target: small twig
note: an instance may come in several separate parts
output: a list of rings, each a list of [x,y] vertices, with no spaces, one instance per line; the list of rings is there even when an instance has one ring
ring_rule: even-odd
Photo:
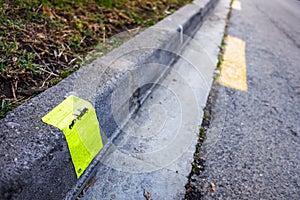
[[[58,59],[58,55],[55,49],[53,52],[54,53],[54,57],[57,59]]]
[[[18,26],[14,26],[14,28],[19,29],[17,30],[23,31],[27,33],[29,33],[29,31]]]
[[[140,26],[136,28],[136,32],[133,34],[136,35],[140,30],[141,26]]]
[[[35,12],[38,13],[41,8],[42,8],[43,4],[40,4],[38,8],[37,8]]]
[[[128,29],[126,26],[125,28],[126,30],[129,35],[132,33],[130,32],[134,29]]]
[[[38,65],[34,65],[37,67],[42,71],[55,76],[57,77],[60,76],[52,72],[50,72],[46,70],[40,66]]]
[[[21,104],[27,101],[33,97],[31,95],[30,97],[17,100],[16,103],[20,103]]]
[[[106,34],[105,25],[103,28],[103,44],[105,44],[106,40]]]
[[[71,51],[71,48],[67,45],[69,44],[65,43],[63,44],[69,49],[67,50]]]
[[[64,50],[63,48],[59,54],[58,53],[58,58],[60,58],[64,51]]]
[[[17,91],[18,87],[18,80],[16,80],[15,83],[15,88]]]
[[[55,64],[58,64],[63,67],[66,68],[68,68],[68,66],[63,63],[65,62],[61,62],[59,61]]]
[[[38,86],[38,85],[37,81],[36,81],[30,77],[27,78],[34,83],[37,88]]]
[[[64,55],[64,60],[65,58],[66,63],[68,63],[68,60],[67,55]]]
[[[39,59],[45,66],[49,71],[51,71],[50,73],[54,73],[52,71],[49,67],[40,56],[34,49],[30,44],[26,44],[32,49],[32,52],[33,50],[35,54]]]
[[[68,64],[69,65],[73,63],[73,62],[77,60],[77,58],[75,58],[71,60]]]
[[[86,37],[85,35],[81,40],[79,44],[79,45],[83,42]]]
[[[82,62],[83,62],[83,59],[79,56],[77,56],[78,59]]]
[[[13,83],[14,82],[11,82],[11,86],[13,95],[15,101],[17,101],[17,99],[14,86]]]
[[[41,88],[44,88],[44,86],[46,82],[46,81],[50,80],[49,79],[52,75],[53,74],[49,74],[49,75],[43,82]]]

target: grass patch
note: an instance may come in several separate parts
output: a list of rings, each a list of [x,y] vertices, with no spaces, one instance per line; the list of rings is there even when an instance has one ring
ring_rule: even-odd
[[[122,41],[114,42],[108,42],[107,38],[124,31],[136,28],[144,28],[152,25],[180,7],[192,0],[121,0],[117,1],[107,0],[13,0],[0,0],[0,102],[5,102],[1,108],[1,113],[0,118],[4,117],[8,111],[12,110],[16,106],[40,92],[52,86],[79,68],[87,58],[91,59],[89,52],[93,52],[97,51],[97,55],[103,55],[112,49],[122,44]]]
[[[221,65],[223,61],[223,57],[225,49],[226,42],[225,42],[227,37],[227,33],[229,26],[229,21],[231,17],[232,8],[233,0],[230,3],[230,8],[228,14],[227,13],[226,24],[224,30],[223,38],[219,47],[219,53],[218,58],[217,69],[219,70]]]
[[[192,182],[194,182],[198,181],[194,179],[195,174],[199,178],[201,171],[202,173],[205,169],[205,163],[206,159],[203,155],[203,153],[205,153],[203,149],[201,149],[203,143],[206,138],[206,134],[210,124],[212,112],[213,100],[214,93],[213,88],[210,92],[206,105],[206,107],[204,110],[203,119],[200,130],[199,131],[199,136],[198,141],[196,146],[196,150],[194,154],[194,160],[192,164],[192,170],[188,177],[188,182],[185,187],[186,187],[186,192],[184,200],[185,199],[202,199],[202,195],[204,191],[203,188],[197,186]],[[218,77],[219,72],[223,61],[223,57],[225,49],[226,43],[227,32],[229,27],[229,22],[231,15],[233,0],[230,3],[230,7],[229,11],[227,15],[226,24],[224,30],[223,38],[219,47],[218,62],[216,68],[216,74],[214,74],[214,80],[215,82]],[[213,187],[212,184],[211,187]]]

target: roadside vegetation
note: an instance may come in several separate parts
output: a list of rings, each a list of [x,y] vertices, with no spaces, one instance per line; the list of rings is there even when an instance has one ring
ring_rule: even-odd
[[[185,187],[186,187],[186,193],[184,199],[187,200],[199,199],[203,199],[203,195],[206,193],[212,192],[216,190],[216,186],[213,182],[209,183],[205,181],[204,175],[200,181],[201,174],[205,169],[206,158],[205,153],[206,150],[202,148],[203,144],[206,139],[206,135],[208,130],[210,126],[211,119],[213,118],[213,114],[212,110],[216,102],[214,102],[216,93],[215,88],[216,90],[217,80],[219,76],[225,50],[226,44],[227,32],[229,27],[229,23],[231,16],[231,12],[232,8],[233,0],[231,0],[230,4],[230,8],[226,19],[226,23],[222,40],[220,46],[219,44],[219,49],[218,60],[214,75],[214,79],[212,87],[208,99],[206,103],[206,108],[203,110],[204,112],[202,123],[199,132],[199,136],[198,141],[196,145],[196,150],[194,154],[194,160],[192,164],[192,169],[188,178],[188,182]]]
[[[107,39],[115,34],[132,29],[138,29],[148,27],[154,24],[185,4],[191,2],[191,0],[108,0],[16,0],[0,0],[0,101],[1,99],[0,119],[6,116],[7,112],[46,89],[54,85],[82,66],[88,55],[93,49],[101,47],[99,55],[103,55],[113,48],[123,43],[107,44]]]

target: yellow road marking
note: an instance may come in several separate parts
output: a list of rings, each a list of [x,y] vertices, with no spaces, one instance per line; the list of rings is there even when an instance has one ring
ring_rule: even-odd
[[[248,90],[247,83],[246,70],[246,66],[245,49],[246,43],[242,40],[238,38],[232,36],[228,36],[226,39],[226,43],[225,50],[223,58],[223,61],[221,65],[220,75],[218,80],[218,84],[219,83],[227,87],[243,91],[247,91]]]
[[[242,8],[241,5],[241,2],[237,0],[234,0],[232,5],[232,9],[239,10],[239,12]]]

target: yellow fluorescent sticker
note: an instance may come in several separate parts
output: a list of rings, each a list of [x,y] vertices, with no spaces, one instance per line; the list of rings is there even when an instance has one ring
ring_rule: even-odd
[[[68,146],[77,177],[78,178],[80,177],[100,150],[102,149],[103,145],[100,133],[99,125],[96,114],[95,110],[92,105],[92,104],[86,101],[72,95],[67,98],[60,104],[42,118],[42,121],[58,128],[63,131],[64,135],[65,135]]]
[[[246,68],[245,47],[246,45],[244,41],[238,38],[233,37],[229,35],[226,39],[226,43],[225,50],[223,58],[223,61],[221,65],[220,75],[218,81],[221,84],[227,87],[243,91],[247,91],[248,90],[247,83]]]

